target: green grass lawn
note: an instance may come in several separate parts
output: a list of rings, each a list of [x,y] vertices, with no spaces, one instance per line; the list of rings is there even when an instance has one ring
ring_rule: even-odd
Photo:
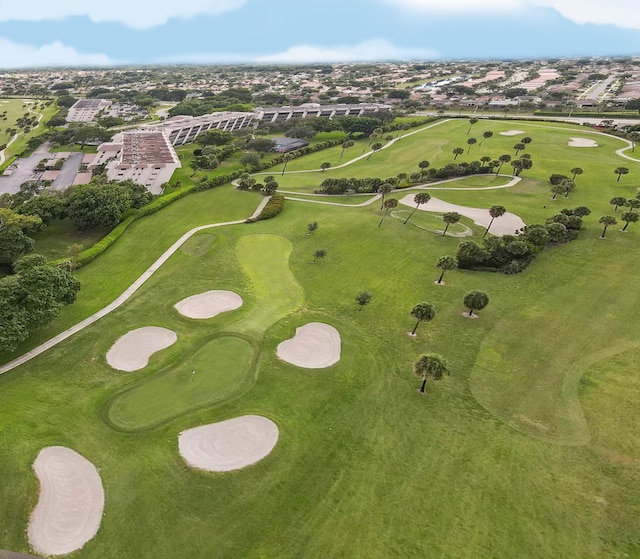
[[[97,465],[105,487],[105,513],[99,534],[74,556],[88,559],[109,557],[384,558],[388,557],[586,559],[640,556],[640,440],[637,423],[640,300],[636,293],[640,271],[630,260],[639,251],[640,227],[611,227],[606,240],[599,239],[598,216],[613,212],[607,201],[615,194],[635,195],[640,166],[614,155],[623,143],[602,136],[593,150],[568,148],[567,137],[587,137],[584,129],[482,121],[497,134],[484,144],[491,156],[506,152],[516,139],[498,136],[498,130],[527,129],[534,166],[514,188],[478,191],[465,187],[495,184],[496,178],[465,179],[460,191],[432,191],[433,196],[475,208],[501,204],[530,222],[540,222],[565,206],[588,205],[592,210],[579,240],[544,251],[522,275],[459,271],[447,272],[444,286],[436,286],[438,257],[454,253],[460,240],[428,231],[442,226],[438,215],[417,211],[406,226],[391,214],[379,229],[380,204],[356,208],[288,201],[277,219],[204,231],[187,243],[124,306],[48,352],[0,378],[0,547],[28,553],[25,531],[39,488],[30,466],[42,446],[69,445]],[[41,340],[111,301],[176,239],[192,226],[248,216],[261,198],[225,187],[185,197],[158,213],[135,222],[112,248],[77,273],[84,284],[79,300],[37,338]],[[177,454],[177,436],[182,430],[251,413],[275,420],[281,436],[272,454],[253,466],[223,475],[190,470]],[[424,158],[439,166],[451,158],[449,149],[465,139],[466,122],[453,121],[404,141],[407,151],[352,168],[362,176],[395,175]],[[342,359],[323,371],[301,369],[278,360],[275,347],[299,327],[313,320],[333,325],[342,336]],[[112,370],[103,358],[113,342],[130,329],[156,324],[177,331],[178,343],[155,355],[147,368],[129,375]],[[186,319],[172,309],[177,300],[211,289],[231,289],[243,296],[244,307],[203,322]],[[429,396],[419,396],[411,365],[421,353],[439,352],[448,360],[452,376],[428,385]],[[547,179],[551,172],[567,172],[576,164],[585,170],[569,199],[551,202]],[[463,317],[462,298],[472,288],[487,291],[492,300],[476,321]],[[420,325],[415,340],[406,335],[415,324],[409,310],[423,300],[436,306],[435,321]],[[374,297],[360,313],[354,296],[367,289]],[[613,168],[625,165],[632,171],[616,184]],[[255,343],[260,352],[254,367],[247,366]],[[308,237],[306,224],[317,220],[319,229]],[[313,253],[325,249],[327,257],[313,264]],[[481,230],[462,219],[478,236]]]

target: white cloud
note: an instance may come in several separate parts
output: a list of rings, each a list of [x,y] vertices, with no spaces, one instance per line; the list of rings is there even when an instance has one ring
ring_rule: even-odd
[[[199,15],[216,15],[242,7],[246,0],[108,0],[31,0],[26,2],[14,1],[4,2],[0,14],[0,21],[33,21],[58,20],[73,16],[87,16],[94,22],[118,22],[134,28],[144,29],[165,24],[170,18],[189,18]]]
[[[113,65],[117,62],[102,54],[86,54],[80,53],[73,48],[65,45],[58,41],[40,46],[15,43],[0,37],[0,51],[3,55],[0,59],[0,68],[12,68],[58,66],[104,66]]]
[[[418,59],[431,59],[437,57],[437,53],[431,50],[398,47],[385,40],[375,39],[362,42],[356,45],[328,47],[305,45],[294,46],[283,52],[265,55],[205,53],[187,54],[163,58],[154,62],[159,63],[194,63],[209,64],[222,63],[255,63],[259,64],[280,63],[315,63],[338,62],[359,62]]]
[[[254,61],[264,63],[300,63],[323,62],[358,62],[415,59],[429,59],[437,56],[435,52],[427,49],[404,48],[396,46],[385,40],[370,40],[351,46],[321,47],[306,45],[294,46],[283,52],[269,55],[258,56]]]
[[[640,29],[640,10],[636,0],[607,0],[605,4],[600,0],[529,0],[533,5],[553,8],[566,18],[580,24],[590,23],[595,24],[612,24],[623,28]]]
[[[436,14],[449,13],[454,14],[475,13],[473,14],[503,12],[507,10],[516,10],[528,7],[547,7],[553,9],[566,18],[578,24],[590,23],[595,24],[611,24],[621,27],[635,29],[640,29],[640,11],[637,5],[637,0],[607,0],[605,4],[602,0],[452,0],[380,0],[383,2],[400,8],[427,14]]]

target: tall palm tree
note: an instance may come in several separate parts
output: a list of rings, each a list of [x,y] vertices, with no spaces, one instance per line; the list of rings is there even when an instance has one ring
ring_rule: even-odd
[[[569,193],[573,191],[574,190],[576,185],[574,181],[570,179],[563,179],[560,183],[560,184],[564,189],[564,198],[568,198]]]
[[[483,166],[487,166],[491,161],[493,159],[489,156],[482,156],[480,159],[480,160],[483,164]]]
[[[463,302],[464,306],[469,309],[468,316],[470,317],[474,316],[473,312],[474,310],[478,311],[484,309],[488,305],[489,301],[489,297],[485,292],[479,291],[471,291],[465,295]]]
[[[467,141],[468,146],[467,154],[469,154],[472,146],[477,143],[477,139],[475,138],[468,138]]]
[[[364,292],[359,292],[356,297],[356,300],[359,305],[359,312],[363,311],[364,306],[368,304],[371,300],[372,298],[372,294],[366,291],[362,291]]]
[[[486,131],[482,133],[483,138],[479,145],[481,146],[484,142],[486,140],[492,137],[493,136],[493,132],[491,131]]]
[[[348,140],[343,143],[341,147],[342,149],[340,154],[339,161],[343,158],[345,151],[355,145],[355,142],[352,140]]]
[[[603,225],[603,230],[601,236],[602,239],[604,239],[606,235],[606,232],[608,227],[616,224],[617,222],[616,218],[612,216],[603,216],[598,220],[599,224]]]
[[[620,196],[616,196],[610,200],[610,204],[614,207],[614,211],[617,211],[619,206],[623,206],[627,205],[628,201],[626,198]]]
[[[454,149],[453,148],[452,152],[454,155],[454,161],[456,160],[458,156],[464,153],[464,148],[458,147]]]
[[[500,156],[499,156],[498,160],[500,164],[497,170],[496,175],[498,175],[504,163],[507,163],[511,161],[511,156],[508,154],[504,154]]]
[[[521,139],[520,143],[527,145],[531,143],[532,142],[532,138],[530,137],[525,137]]]
[[[638,198],[633,198],[628,200],[627,201],[626,206],[633,210],[640,208],[640,199]]]
[[[405,220],[403,224],[406,224],[413,215],[420,205],[427,203],[431,199],[431,195],[425,192],[421,192],[414,196],[414,203],[416,203],[416,206]]]
[[[628,227],[629,223],[634,223],[638,221],[640,217],[638,213],[631,211],[629,212],[625,212],[621,214],[621,218],[624,222],[625,220],[625,225],[622,230],[622,231],[626,231],[627,227]]]
[[[378,187],[377,192],[382,195],[381,196],[381,205],[380,209],[382,210],[384,206],[384,202],[386,197],[393,189],[392,185],[389,183],[383,183]]]
[[[420,394],[425,394],[425,390],[427,379],[440,380],[446,375],[450,374],[447,363],[440,355],[433,353],[429,353],[421,356],[413,365],[413,370],[415,375],[423,379],[422,385],[419,390]]]
[[[373,154],[381,149],[382,149],[383,145],[382,143],[374,143],[371,147],[372,151],[367,158],[368,161]]]
[[[518,153],[526,148],[525,144],[521,143],[518,143],[513,146],[515,151],[515,155],[517,158]]]
[[[379,134],[374,131],[369,137],[369,141],[363,149],[362,153],[366,153],[365,152],[369,146],[371,146],[372,143],[379,139]]]
[[[458,265],[458,261],[456,257],[452,256],[444,256],[439,258],[437,262],[436,267],[442,270],[441,274],[439,278],[436,283],[441,284],[446,271],[451,271],[457,269]]]
[[[573,174],[572,180],[576,181],[575,180],[576,176],[579,175],[583,174],[583,169],[579,167],[573,167],[570,172]]]
[[[515,160],[512,160],[510,163],[514,171],[514,176],[519,176],[521,172],[525,167],[525,160],[519,159]]]
[[[425,321],[429,322],[435,318],[435,309],[433,305],[429,303],[424,302],[416,305],[411,309],[411,314],[417,321],[410,335],[414,336],[418,327],[421,322]]]
[[[442,219],[446,225],[442,235],[444,238],[450,225],[459,222],[461,217],[459,213],[455,212],[448,212],[443,214]]]
[[[381,220],[378,225],[380,228],[389,210],[392,209],[396,208],[398,205],[398,200],[393,198],[387,198],[389,199],[385,200],[384,205],[385,211]]]
[[[283,176],[285,173],[288,162],[294,158],[294,154],[290,153],[286,153],[283,157],[284,164],[281,175]]]
[[[619,167],[614,170],[614,173],[618,175],[616,182],[620,181],[622,175],[625,175],[629,173],[629,169],[625,167]]]
[[[320,165],[320,167],[322,172],[323,172],[327,169],[331,167],[331,163],[329,162],[325,162]]]
[[[506,213],[506,209],[502,206],[497,205],[493,206],[489,209],[490,217],[491,215],[491,220],[483,236],[485,238],[490,229],[492,224],[495,219],[500,217]]]
[[[555,200],[559,194],[564,194],[566,188],[562,183],[558,183],[551,186],[550,189],[553,194],[552,200]]]
[[[475,117],[473,117],[469,119],[469,127],[466,135],[469,135],[470,132],[472,127],[477,123],[479,119]]]

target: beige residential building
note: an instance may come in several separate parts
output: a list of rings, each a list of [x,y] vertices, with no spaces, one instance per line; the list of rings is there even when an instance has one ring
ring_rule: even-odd
[[[162,132],[142,131],[132,131],[118,134],[109,142],[99,146],[97,156],[89,169],[94,169],[101,164],[106,163],[107,176],[110,181],[118,181],[131,180],[146,187],[151,193],[156,195],[162,193],[164,184],[168,182],[176,169],[181,167],[179,159],[168,139]]]

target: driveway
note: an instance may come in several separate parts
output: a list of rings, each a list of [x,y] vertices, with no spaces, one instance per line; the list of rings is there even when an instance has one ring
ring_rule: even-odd
[[[56,190],[63,190],[72,185],[83,161],[84,153],[71,153],[65,162],[57,178],[52,182],[52,188]]]

